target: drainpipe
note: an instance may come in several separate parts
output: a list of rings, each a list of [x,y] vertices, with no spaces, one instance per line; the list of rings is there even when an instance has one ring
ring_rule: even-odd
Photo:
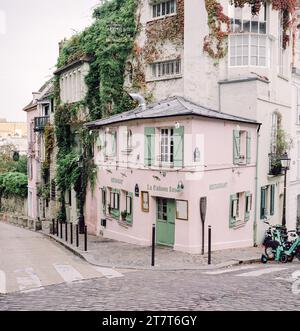
[[[146,102],[143,96],[139,94],[135,93],[131,93],[129,94],[132,99],[138,101],[140,107],[142,107],[142,110],[146,110]]]
[[[261,124],[259,124],[259,126],[257,130],[257,138],[256,157],[256,166],[255,185],[255,211],[254,215],[253,234],[253,239],[254,247],[257,247],[257,218],[258,200],[259,193],[258,190],[258,169],[259,157],[258,159],[259,153],[259,144],[260,132]]]

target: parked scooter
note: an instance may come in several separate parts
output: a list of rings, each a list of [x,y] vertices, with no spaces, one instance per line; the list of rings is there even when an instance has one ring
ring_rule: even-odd
[[[299,233],[295,230],[287,231],[285,227],[280,225],[271,226],[268,222],[264,222],[270,226],[266,233],[264,241],[265,251],[265,255],[262,256],[261,261],[266,264],[268,260],[272,260],[279,261],[283,263],[292,262],[295,256],[300,260],[300,238]],[[292,239],[288,241],[288,235],[289,233]]]

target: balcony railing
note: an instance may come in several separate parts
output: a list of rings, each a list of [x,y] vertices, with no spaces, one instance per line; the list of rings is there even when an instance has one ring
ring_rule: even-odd
[[[269,154],[269,175],[276,176],[282,175],[282,167],[280,157],[279,159],[278,155],[274,154],[270,153],[272,154]]]
[[[45,127],[49,122],[50,119],[49,116],[44,116],[42,117],[35,117],[34,120],[34,131],[36,132],[40,132],[44,131]]]

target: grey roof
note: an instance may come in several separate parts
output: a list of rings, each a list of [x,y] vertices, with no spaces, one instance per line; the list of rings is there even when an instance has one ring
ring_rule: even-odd
[[[144,110],[140,107],[135,108],[135,109],[106,118],[87,123],[84,125],[90,128],[94,128],[117,123],[134,120],[149,119],[170,117],[191,115],[198,116],[215,119],[224,120],[254,124],[258,125],[259,123],[254,120],[249,119],[237,116],[227,114],[220,112],[201,106],[189,101],[182,97],[172,97],[146,106],[148,107]]]

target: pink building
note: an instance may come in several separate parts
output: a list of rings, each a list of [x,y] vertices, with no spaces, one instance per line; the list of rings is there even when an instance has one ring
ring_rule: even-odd
[[[97,224],[93,227],[105,237],[140,245],[151,245],[152,224],[156,225],[157,243],[172,247],[177,250],[193,253],[201,253],[202,239],[202,225],[200,213],[200,198],[207,197],[207,208],[205,228],[212,225],[214,250],[228,248],[253,246],[253,238],[256,165],[257,133],[261,125],[255,121],[214,111],[192,103],[180,97],[173,97],[145,107],[139,107],[131,111],[87,124],[90,129],[99,133],[95,148],[95,161],[98,166],[98,176],[95,199],[97,200]]]

